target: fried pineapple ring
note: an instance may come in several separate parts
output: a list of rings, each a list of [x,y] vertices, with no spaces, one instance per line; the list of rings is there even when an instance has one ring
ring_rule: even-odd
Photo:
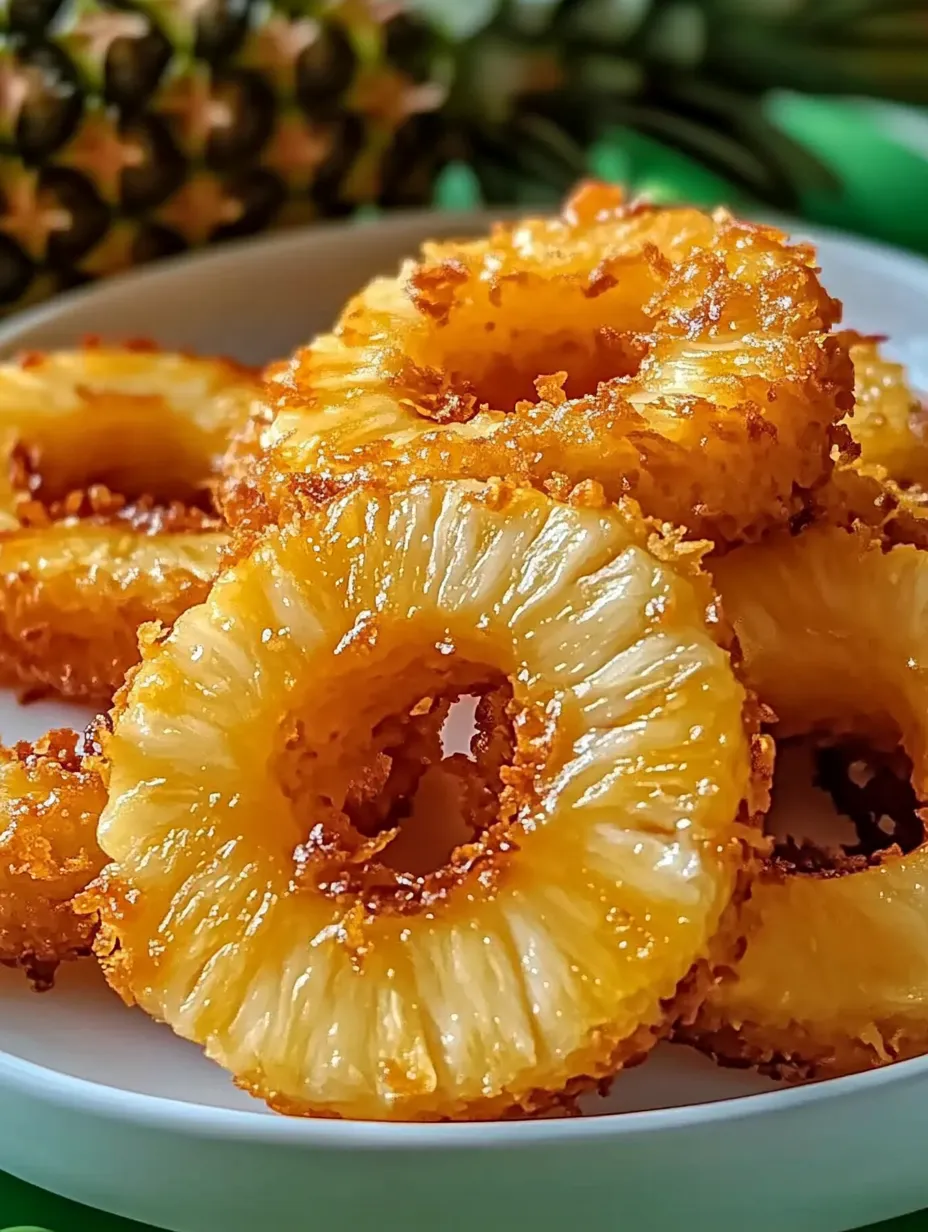
[[[394,279],[377,278],[347,306],[335,330],[299,352],[268,386],[277,418],[263,435],[270,450],[259,483],[273,511],[285,503],[291,475],[306,475],[309,493],[329,490],[342,479],[390,470],[409,477],[519,475],[536,481],[565,476],[570,484],[595,478],[612,498],[632,493],[647,514],[720,541],[737,540],[790,517],[829,469],[837,423],[852,406],[852,370],[845,346],[829,332],[841,309],[821,288],[811,249],[789,246],[780,232],[693,209],[624,205],[618,189],[587,184],[567,204],[563,217],[496,227],[486,240],[430,245]],[[233,507],[234,522],[247,514]]]
[[[714,990],[687,1036],[722,1060],[752,1063],[786,1078],[836,1075],[928,1051],[928,834],[921,845],[906,853],[891,847],[870,858],[804,850],[801,858],[778,859],[756,884],[745,910],[748,948],[733,977]],[[912,762],[915,798],[925,801],[928,784],[928,697],[923,670],[928,612],[928,548],[925,543],[889,545],[869,528],[841,529],[820,524],[791,539],[785,536],[737,550],[714,564],[715,579],[743,650],[747,679],[778,716],[777,736],[816,732],[835,738],[850,734],[885,749],[900,743]]]
[[[256,373],[224,360],[191,358],[137,345],[124,348],[91,346],[83,350],[24,356],[0,367],[0,451],[5,461],[0,501],[0,681],[106,705],[136,657],[138,624],[154,618],[169,624],[186,607],[205,598],[226,539],[219,520],[207,513],[219,463],[234,433],[245,425],[259,389]]]
[[[880,339],[846,333],[855,370],[855,409],[849,424],[852,435],[860,447],[860,462],[864,467],[880,467],[896,482],[903,485],[928,485],[928,415],[918,396],[912,390],[904,366],[885,357],[881,350]]]
[[[92,921],[73,912],[70,901],[100,870],[106,860],[96,841],[96,826],[107,795],[99,775],[85,767],[77,750],[78,735],[71,731],[52,731],[34,746],[23,743],[0,751],[0,962],[22,966],[38,987],[48,987],[59,961],[90,953],[93,936]]]
[[[154,352],[150,347],[89,347],[82,351],[26,356],[0,367],[0,598],[0,682],[106,705],[138,655],[137,628],[155,616],[167,624],[208,592],[225,539],[218,519],[179,501],[204,502],[215,470],[233,432],[245,423],[257,390],[255,375],[230,363]],[[53,732],[34,748],[24,745],[0,753],[0,807],[4,811],[2,889],[0,893],[0,961],[21,964],[39,985],[48,985],[58,960],[90,952],[91,922],[72,913],[69,900],[98,871],[104,860],[94,836],[105,793],[98,776],[83,767],[71,733]],[[72,490],[103,480],[140,499],[130,504],[101,487]],[[160,509],[146,493],[154,493],[168,504]]]
[[[19,472],[25,469],[30,492],[47,504],[59,501],[74,491],[101,484],[129,499],[155,495],[161,503],[201,504],[218,474],[220,463],[232,437],[245,425],[260,390],[257,372],[225,359],[198,357],[161,351],[149,343],[139,342],[120,346],[88,344],[80,350],[25,354],[0,366],[0,511],[7,529],[18,525],[17,510],[24,498]]]
[[[101,916],[97,951],[112,986],[231,1070],[239,1084],[288,1113],[383,1119],[482,1118],[555,1106],[642,1056],[702,989],[737,934],[728,910],[752,858],[751,814],[764,795],[762,744],[751,732],[753,713],[724,646],[699,548],[652,535],[634,511],[609,507],[591,487],[571,505],[504,483],[433,483],[395,491],[353,490],[310,519],[273,531],[217,581],[206,603],[183,614],[165,639],[152,634],[103,744],[110,795],[98,836],[112,862],[82,898],[81,909]],[[366,836],[353,827],[346,805],[352,779],[389,716],[421,711],[416,700],[483,690],[509,680],[515,748],[491,824],[435,871],[416,875],[390,866],[391,831]]]
[[[218,523],[194,510],[127,510],[105,517],[70,518],[0,536],[0,683],[42,693],[53,693],[107,706],[129,667],[138,660],[138,628],[153,617],[169,625],[185,608],[203,600],[216,574],[226,536],[218,532]]]
[[[50,988],[59,962],[89,956],[96,927],[92,920],[73,911],[73,901],[107,862],[95,836],[106,793],[103,780],[78,751],[79,736],[71,730],[54,730],[33,745],[23,742],[0,752],[0,963],[21,967],[39,990]],[[372,754],[368,773],[350,787],[346,807],[353,821],[367,833],[373,833],[392,816],[407,810],[421,780],[432,765],[442,765],[441,728],[449,706],[439,701],[384,723],[372,734]],[[86,653],[106,654],[106,650],[91,641]],[[137,658],[138,638],[133,634],[133,645]]]

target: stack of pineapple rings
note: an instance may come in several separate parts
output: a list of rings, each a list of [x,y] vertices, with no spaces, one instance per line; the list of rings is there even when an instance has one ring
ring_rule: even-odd
[[[0,681],[31,698],[49,694],[105,708],[138,658],[138,627],[149,620],[172,623],[181,612],[206,598],[228,539],[213,493],[230,440],[247,426],[262,393],[258,373],[228,361],[167,353],[140,341],[113,347],[89,339],[81,349],[44,354],[30,351],[0,365]],[[77,734],[61,729],[37,743],[0,751],[0,961],[22,965],[39,987],[49,982],[60,959],[88,953],[93,934],[92,921],[75,916],[70,900],[106,862],[95,840],[95,828],[106,794],[99,776],[81,756]]]
[[[764,835],[776,740],[812,732],[825,742],[850,737],[909,754],[920,799],[926,746],[919,638],[928,592],[917,403],[871,340],[835,332],[841,307],[822,289],[812,250],[725,214],[624,204],[618,191],[595,183],[579,188],[560,217],[497,228],[484,240],[428,246],[393,279],[376,279],[347,305],[335,329],[267,372],[266,397],[228,453],[217,497],[232,534],[225,565],[202,603],[140,631],[141,652],[90,755],[75,768],[61,747],[11,755],[9,804],[30,775],[66,774],[91,828],[105,796],[81,894],[59,905],[65,917],[96,930],[95,952],[113,988],[228,1067],[238,1083],[284,1113],[401,1120],[498,1117],[568,1108],[669,1036],[788,1076],[856,1070],[928,1048],[928,955],[923,844],[848,854],[772,844]],[[455,700],[479,697],[470,755],[443,753],[442,726]],[[848,431],[857,364],[863,462]],[[54,852],[59,821],[33,819]],[[42,893],[28,874],[7,896]]]
[[[203,359],[163,352],[144,342],[108,347],[90,339],[83,349],[49,354],[26,353],[0,366],[0,571],[3,599],[0,615],[0,677],[4,682],[106,706],[138,656],[136,630],[141,622],[155,618],[170,624],[185,608],[206,598],[227,538],[211,492],[230,441],[248,423],[261,391],[258,373],[223,359]]]

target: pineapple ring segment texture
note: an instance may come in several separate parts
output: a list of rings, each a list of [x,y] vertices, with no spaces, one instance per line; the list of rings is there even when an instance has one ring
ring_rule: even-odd
[[[217,582],[206,603],[181,615],[169,637],[152,642],[114,714],[114,730],[105,742],[110,795],[98,835],[111,863],[81,903],[102,918],[97,950],[112,985],[232,1071],[240,1084],[286,1112],[384,1119],[487,1117],[551,1106],[640,1057],[672,1022],[686,992],[702,991],[714,960],[733,941],[728,910],[749,862],[757,763],[744,692],[720,638],[712,591],[693,551],[649,535],[636,512],[561,504],[532,489],[437,481],[392,494],[356,489],[313,518],[273,531]],[[343,805],[379,725],[450,682],[463,687],[480,677],[507,679],[513,693],[515,749],[493,823],[433,872],[415,875],[389,867],[390,833],[365,837],[351,826]]]
[[[883,851],[859,872],[859,860],[839,862],[824,875],[771,868],[756,884],[745,910],[748,947],[733,980],[719,985],[702,1009],[693,1034],[698,1044],[723,1059],[752,1062],[785,1077],[827,1076],[866,1068],[928,1050],[928,845],[904,854]],[[924,676],[928,619],[928,550],[908,543],[887,548],[870,530],[847,531],[821,524],[794,538],[778,538],[733,552],[714,565],[715,580],[742,647],[748,681],[778,715],[777,736],[813,732],[859,735],[882,748],[899,740],[913,763],[912,786],[920,801],[928,794],[928,696]]]
[[[860,462],[864,467],[880,467],[897,483],[925,486],[928,482],[928,411],[912,388],[905,367],[883,355],[879,339],[848,334],[851,356],[855,370],[855,408],[848,427],[860,448]]]
[[[289,475],[307,475],[310,494],[349,475],[389,470],[408,478],[518,475],[537,481],[565,475],[571,484],[596,478],[613,498],[632,493],[647,515],[687,527],[694,535],[731,542],[789,518],[828,471],[838,422],[852,406],[853,373],[845,344],[829,332],[841,309],[820,284],[812,249],[789,246],[781,232],[693,209],[624,205],[618,189],[587,184],[568,204],[562,217],[497,226],[487,239],[426,245],[419,260],[407,262],[397,278],[377,278],[347,306],[334,331],[300,350],[269,384],[276,420],[261,436],[271,455],[262,465],[264,492],[273,510],[295,484]]]
[[[217,517],[188,503],[209,507],[210,490],[231,437],[246,424],[260,389],[256,373],[229,362],[155,351],[145,344],[122,347],[86,346],[83,350],[25,355],[0,367],[0,452],[4,461],[0,504],[0,681],[107,705],[128,667],[138,660],[136,632],[141,623],[154,618],[168,624],[191,603],[202,601],[215,574],[226,538]]]
[[[96,826],[107,795],[99,775],[85,767],[77,748],[78,738],[73,731],[52,731],[34,746],[26,744],[0,750],[0,962],[22,966],[38,986],[47,986],[59,961],[90,953],[94,922],[72,911],[72,899],[100,871],[105,859],[96,842]]]

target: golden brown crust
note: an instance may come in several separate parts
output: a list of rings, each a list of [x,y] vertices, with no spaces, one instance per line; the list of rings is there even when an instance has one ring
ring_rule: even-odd
[[[348,305],[334,334],[315,340],[269,381],[267,398],[277,417],[267,433],[269,452],[235,519],[256,523],[290,515],[294,504],[328,500],[341,486],[391,474],[397,484],[418,478],[511,475],[537,482],[596,478],[612,499],[632,493],[648,514],[684,527],[693,535],[732,543],[795,517],[831,467],[831,451],[847,437],[838,422],[852,406],[853,373],[845,343],[829,333],[840,308],[821,288],[810,249],[789,247],[779,232],[692,210],[625,206],[614,190],[592,184],[578,191],[560,220],[530,220],[495,230],[487,241],[432,246],[396,280],[377,280]]]
[[[0,683],[26,690],[52,693],[106,707],[128,668],[138,660],[137,630],[145,621],[158,620],[169,626],[183,610],[205,598],[219,564],[226,537],[213,529],[180,530],[181,525],[202,526],[202,515],[175,517],[168,530],[160,530],[169,511],[158,511],[148,518],[150,532],[138,518],[71,518],[0,535]]]
[[[24,743],[0,752],[0,962],[21,966],[38,987],[48,987],[59,962],[89,953],[94,933],[93,921],[72,911],[72,899],[100,870],[106,859],[96,843],[96,825],[107,795],[98,774],[86,768],[78,751],[79,737],[72,731],[55,730],[34,745]]]
[[[128,667],[137,660],[136,633],[139,624],[153,619],[168,625],[188,606],[205,598],[226,542],[220,519],[211,511],[218,466],[231,435],[246,422],[258,393],[257,373],[231,361],[172,354],[142,340],[111,348],[91,339],[82,350],[27,354],[0,368],[0,683],[106,706]]]
[[[841,460],[837,465],[829,481],[812,494],[804,524],[824,523],[859,532],[868,527],[885,550],[896,544],[907,544],[921,548],[928,547],[928,495],[918,487],[904,488],[894,481],[882,467]]]
[[[756,882],[744,916],[749,939],[745,960],[727,971],[692,1023],[680,1028],[676,1038],[694,1044],[724,1064],[750,1066],[787,1081],[836,1076],[922,1054],[928,1047],[928,965],[923,970],[921,934],[928,926],[928,904],[924,900],[928,854],[923,811],[891,839],[879,838],[882,802],[877,799],[874,824],[877,851],[833,852],[804,841],[779,847]],[[765,544],[728,555],[714,569],[725,606],[744,647],[747,680],[777,712],[783,736],[810,732],[823,739],[864,738],[886,754],[901,744],[911,759],[913,799],[925,800],[925,702],[917,670],[925,625],[922,607],[928,570],[927,524],[921,495],[901,490],[875,468],[841,467],[817,498],[817,519],[794,539],[774,537]],[[899,846],[910,828],[916,837]]]
[[[830,1037],[825,1039],[799,1022],[785,1028],[764,1026],[748,1021],[731,1021],[705,1013],[699,1020],[698,1029],[690,1035],[685,1028],[677,1032],[677,1041],[692,1043],[724,1067],[752,1068],[772,1078],[791,1083],[838,1077],[923,1055],[928,1047],[928,1033],[912,1035],[912,1023],[903,1018],[883,1020],[865,1036]]]

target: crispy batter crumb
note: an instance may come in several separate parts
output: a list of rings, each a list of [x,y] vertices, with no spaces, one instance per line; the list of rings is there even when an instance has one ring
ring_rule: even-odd
[[[70,900],[101,870],[105,859],[96,842],[96,824],[106,796],[100,777],[85,765],[79,749],[80,737],[72,731],[54,730],[34,745],[22,742],[10,749],[0,750],[0,961],[23,968],[39,989],[50,987],[58,962],[90,953],[94,930],[92,921],[73,912]]]
[[[841,308],[821,286],[813,253],[772,228],[742,223],[726,213],[626,204],[606,185],[580,187],[559,219],[530,219],[496,228],[482,240],[429,245],[392,280],[376,279],[347,305],[334,331],[297,352],[283,377],[267,384],[273,420],[263,435],[267,450],[234,508],[234,520],[256,525],[288,520],[300,491],[291,476],[307,475],[324,498],[331,484],[385,482],[401,487],[416,478],[519,476],[562,497],[581,481],[596,479],[611,500],[633,494],[647,514],[723,546],[749,540],[800,515],[830,471],[847,432],[839,422],[853,406],[853,372],[845,340],[831,333]]]

